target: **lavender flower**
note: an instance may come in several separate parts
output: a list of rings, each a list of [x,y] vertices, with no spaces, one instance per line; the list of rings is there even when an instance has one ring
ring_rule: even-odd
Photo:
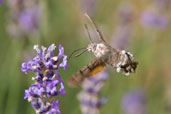
[[[86,12],[90,15],[92,15],[96,12],[98,3],[98,0],[80,0],[80,6],[84,12]]]
[[[123,98],[122,105],[123,111],[124,109],[124,114],[146,114],[146,109],[147,111],[146,106],[146,96],[144,92],[140,90],[137,90],[126,94]]]
[[[135,14],[134,10],[134,6],[131,4],[125,3],[127,4],[121,4],[121,5],[118,9],[117,15],[119,22],[117,27],[116,28],[116,32],[115,30],[111,43],[112,46],[113,44],[114,48],[122,49],[122,50],[127,48],[129,44],[132,37],[133,29],[132,23],[134,20],[134,14],[135,16],[134,12]]]
[[[35,45],[34,48],[37,52],[37,56],[35,57],[31,60],[26,63],[22,63],[22,67],[21,69],[26,75],[28,71],[31,71],[36,73],[36,77],[31,78],[36,81],[35,82],[28,90],[25,90],[25,94],[24,99],[27,99],[30,103],[31,101],[32,106],[35,110],[37,114],[60,114],[59,103],[60,105],[60,100],[55,100],[54,98],[59,95],[64,96],[65,96],[66,91],[65,93],[64,83],[59,74],[58,71],[59,68],[63,66],[64,70],[68,67],[67,61],[67,57],[64,53],[64,49],[60,44],[59,47],[59,52],[58,56],[54,56],[53,50],[54,51],[56,47],[53,43],[52,45],[50,45],[48,49],[46,47],[42,46],[40,50],[38,47],[38,45]],[[62,58],[62,62],[60,62],[61,60]]]
[[[114,35],[112,40],[112,44],[114,47],[115,48],[123,50],[127,48],[130,42],[130,40],[132,36],[132,27],[130,26],[120,26],[122,27],[117,27],[117,29]]]
[[[42,15],[42,8],[38,0],[30,0],[26,1],[20,0],[9,0],[7,1],[10,13],[9,20],[9,26],[8,24],[7,29],[10,35],[11,35],[18,38],[20,37],[27,36],[37,35],[38,34],[40,30],[40,26]]]
[[[3,4],[3,2],[4,1],[0,0],[0,4]]]
[[[168,20],[166,16],[157,14],[158,13],[153,12],[149,10],[147,10],[143,12],[141,18],[141,23],[143,27],[148,28],[154,28],[163,29],[167,27],[168,25]]]
[[[104,84],[104,83],[107,79],[108,78],[108,74],[104,71],[102,72],[97,74],[97,75],[84,80],[82,86],[83,90],[78,94],[78,99],[80,100],[81,104],[81,108],[82,114],[99,114],[99,109],[103,104],[107,102],[107,99],[104,97],[100,99],[99,93]]]
[[[121,4],[118,9],[117,13],[118,21],[119,21],[121,25],[127,25],[131,23],[132,23],[132,22],[134,19],[135,14],[133,13],[135,13],[135,9],[133,5],[134,4],[128,3],[124,3],[126,2],[122,3]]]
[[[39,21],[40,17],[39,19],[38,14],[40,13],[38,8],[39,7],[35,5],[32,9],[26,9],[21,12],[18,20],[20,25],[24,30],[26,32],[30,32],[28,33],[32,32],[32,33],[35,31],[32,31],[38,29],[40,25],[39,26]]]

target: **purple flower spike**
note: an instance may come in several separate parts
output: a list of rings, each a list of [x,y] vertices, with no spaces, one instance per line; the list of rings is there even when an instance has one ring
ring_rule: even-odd
[[[81,104],[81,108],[82,114],[99,114],[99,108],[103,106],[107,101],[108,100],[104,97],[102,98],[101,99],[99,94],[102,87],[103,87],[104,83],[108,78],[108,74],[104,71],[100,73],[95,76],[89,78],[84,80],[83,84],[82,85],[83,90],[79,93],[78,98],[80,100]]]
[[[143,27],[148,28],[154,28],[163,29],[167,27],[168,25],[168,21],[167,17],[161,15],[157,15],[157,14],[151,11],[147,10],[148,11],[144,11],[144,13],[143,13],[141,18],[141,22],[143,26]]]
[[[42,5],[40,1],[36,0],[6,0],[7,5],[9,8],[10,15],[9,22],[9,26],[8,24],[7,29],[9,33],[9,34],[16,38],[23,38],[25,36],[29,37],[31,36],[35,36],[39,35],[41,28],[42,19],[43,13]]]
[[[25,94],[24,99],[27,99],[30,103],[31,101],[32,106],[36,112],[38,114],[60,114],[60,111],[59,106],[60,100],[54,101],[54,98],[59,94],[64,97],[66,93],[65,91],[63,79],[62,81],[60,74],[59,75],[58,70],[61,66],[62,67],[65,69],[67,68],[67,57],[64,53],[64,49],[60,44],[59,48],[59,52],[58,56],[52,56],[54,55],[53,51],[54,51],[56,47],[53,43],[52,45],[50,45],[48,49],[46,47],[42,46],[40,50],[38,47],[38,45],[35,45],[34,48],[36,50],[37,54],[38,55],[31,60],[30,60],[26,63],[22,63],[21,70],[25,73],[27,74],[28,71],[31,71],[36,73],[36,77],[32,77],[33,80],[35,80],[35,84],[31,84],[33,85],[27,90],[25,90]],[[61,64],[59,61],[61,61],[62,60]]]
[[[93,15],[95,14],[99,6],[98,3],[100,2],[97,0],[80,0],[80,8],[84,11],[82,12],[87,12],[88,14],[92,16]]]
[[[25,30],[31,30],[35,25],[35,21],[34,17],[33,12],[32,12],[28,10],[24,11],[20,14],[19,21],[21,25],[22,25]]]
[[[0,4],[3,4],[3,2],[4,1],[0,0]]]
[[[134,91],[127,94],[123,97],[122,105],[123,111],[124,109],[124,114],[146,114],[146,96],[144,92],[140,90],[136,90],[138,91]]]

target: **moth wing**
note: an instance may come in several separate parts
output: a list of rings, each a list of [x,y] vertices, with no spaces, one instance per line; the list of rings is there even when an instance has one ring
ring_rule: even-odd
[[[98,41],[97,39],[93,39],[97,41],[94,42],[99,42],[107,43],[105,38],[103,36],[101,32],[96,24],[90,16],[86,13],[85,14],[84,14],[86,18],[87,16],[87,18],[91,23],[93,25],[93,29],[95,29],[95,31],[98,36]],[[95,36],[91,38],[97,38]],[[85,28],[88,29],[88,28],[89,27]],[[87,26],[87,25],[86,24],[86,26]],[[91,31],[90,30],[90,32],[91,32]],[[90,35],[89,34],[89,36],[90,36]],[[99,41],[99,40],[100,40],[101,41]]]
[[[101,58],[96,58],[93,60],[88,64],[80,70],[73,75],[71,77],[68,81],[68,85],[71,87],[76,87],[80,86],[80,85],[83,81],[85,78],[91,77],[98,73],[102,71],[106,68],[106,64],[103,62]]]

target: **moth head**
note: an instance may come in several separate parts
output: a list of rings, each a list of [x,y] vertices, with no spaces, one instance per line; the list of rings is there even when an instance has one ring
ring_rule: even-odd
[[[92,43],[88,45],[87,50],[90,52],[95,52],[97,47],[97,44],[96,43]]]
[[[106,45],[102,43],[97,43],[99,44],[92,43],[94,44],[89,44],[87,50],[93,53],[96,57],[100,57],[106,54],[108,51],[106,48]]]

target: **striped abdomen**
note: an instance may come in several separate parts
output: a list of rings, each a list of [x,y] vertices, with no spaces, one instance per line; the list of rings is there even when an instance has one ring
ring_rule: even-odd
[[[99,58],[96,58],[93,60],[88,64],[71,77],[68,81],[68,85],[71,87],[76,87],[80,85],[85,78],[90,77],[105,69],[106,67],[105,63]]]

